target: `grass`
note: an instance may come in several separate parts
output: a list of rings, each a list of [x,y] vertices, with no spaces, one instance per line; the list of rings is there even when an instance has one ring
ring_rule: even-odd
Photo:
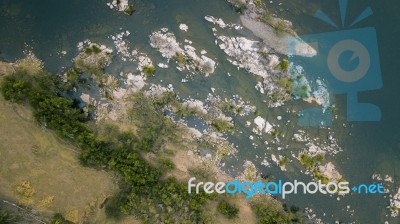
[[[111,175],[105,172],[82,167],[79,163],[74,147],[61,142],[53,133],[38,126],[32,117],[30,109],[24,106],[7,103],[0,95],[0,139],[1,143],[0,148],[0,183],[0,195],[24,206],[28,206],[37,211],[49,216],[57,212],[62,212],[70,221],[79,222],[84,220],[89,211],[90,205],[100,205],[106,197],[114,192],[117,188]]]

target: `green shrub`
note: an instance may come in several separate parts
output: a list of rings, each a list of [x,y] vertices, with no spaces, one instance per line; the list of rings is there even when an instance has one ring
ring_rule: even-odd
[[[315,164],[321,163],[324,159],[323,155],[319,154],[313,157],[312,157],[307,154],[301,154],[300,157],[300,162],[305,168],[310,169],[314,168],[317,165]]]
[[[224,200],[219,203],[217,208],[219,212],[229,219],[232,219],[237,217],[238,215],[239,209],[235,206],[231,204]]]
[[[161,159],[157,162],[160,164],[160,169],[166,172],[170,171],[175,169],[175,165],[171,160],[167,159]]]
[[[143,67],[143,70],[144,74],[148,77],[150,77],[154,75],[156,71],[156,68],[153,66],[147,65]]]
[[[277,138],[282,137],[283,134],[282,131],[275,129],[271,132],[272,137]]]
[[[286,157],[284,157],[280,160],[279,161],[278,165],[281,167],[285,166],[289,161],[290,160]]]
[[[17,72],[4,78],[0,86],[3,97],[7,100],[13,102],[21,102],[27,100],[28,97],[32,88],[31,77],[27,76],[25,71],[17,71]]]
[[[279,63],[278,68],[282,71],[288,71],[290,65],[288,60],[286,59],[284,59]]]
[[[93,44],[92,45],[88,47],[84,50],[85,54],[87,54],[88,55],[101,53],[101,50],[97,45]]]
[[[268,53],[264,51],[260,51],[262,52],[259,52],[260,56],[264,57],[262,58],[267,58],[268,54]]]
[[[259,202],[253,202],[255,203],[251,203],[251,207],[257,218],[259,224],[284,224],[301,223],[301,216],[302,215],[297,212],[286,212],[280,204],[271,204],[273,203],[266,204]]]
[[[234,130],[234,127],[227,121],[223,119],[219,118],[218,118],[214,120],[213,120],[211,124],[212,127],[215,128],[216,131],[221,132],[230,132]]]

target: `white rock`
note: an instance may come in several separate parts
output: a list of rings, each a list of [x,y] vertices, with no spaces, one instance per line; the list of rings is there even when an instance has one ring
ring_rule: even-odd
[[[169,66],[168,65],[163,63],[159,63],[158,66],[158,67],[163,68],[168,68]]]
[[[187,32],[188,28],[189,27],[185,24],[180,24],[179,27],[180,30]]]

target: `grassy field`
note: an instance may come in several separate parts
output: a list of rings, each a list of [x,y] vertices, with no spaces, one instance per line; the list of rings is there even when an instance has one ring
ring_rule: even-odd
[[[5,199],[32,210],[41,217],[50,217],[55,213],[62,213],[67,219],[76,223],[81,223],[89,218],[95,219],[97,223],[112,223],[105,220],[101,206],[105,199],[117,191],[117,185],[114,181],[112,174],[105,172],[83,167],[78,163],[78,149],[60,140],[51,132],[38,126],[33,119],[29,108],[6,102],[0,95],[0,201]]]

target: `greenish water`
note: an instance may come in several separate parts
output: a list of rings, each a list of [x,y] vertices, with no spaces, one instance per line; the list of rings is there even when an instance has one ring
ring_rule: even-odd
[[[34,53],[45,62],[46,68],[54,72],[61,72],[64,68],[72,65],[71,60],[78,54],[76,44],[86,39],[110,46],[114,45],[108,36],[127,30],[132,33],[127,39],[132,47],[148,54],[155,64],[165,61],[156,50],[151,48],[148,43],[150,33],[166,26],[175,34],[179,42],[189,38],[197,50],[205,49],[210,57],[218,62],[216,72],[207,78],[201,75],[194,76],[188,84],[180,81],[186,76],[174,68],[171,63],[169,69],[159,70],[154,78],[149,82],[165,85],[172,83],[175,90],[183,99],[189,97],[205,100],[212,88],[216,88],[216,94],[231,99],[233,94],[237,94],[257,107],[260,115],[272,123],[279,124],[279,129],[286,135],[278,145],[270,144],[271,150],[262,145],[265,140],[271,142],[271,138],[256,138],[253,142],[249,138],[253,133],[245,127],[245,123],[254,119],[254,115],[234,119],[240,130],[227,138],[238,147],[239,152],[236,158],[228,158],[224,161],[226,171],[233,175],[243,170],[242,165],[245,160],[251,160],[263,174],[286,180],[300,180],[306,182],[312,178],[298,171],[302,169],[297,163],[289,163],[287,173],[273,165],[267,168],[261,164],[265,154],[288,155],[299,152],[305,146],[290,140],[298,128],[296,124],[296,115],[285,111],[289,110],[301,110],[306,104],[293,102],[277,109],[268,109],[264,101],[268,98],[254,90],[257,78],[233,66],[225,60],[226,56],[214,43],[214,37],[211,30],[213,26],[204,20],[205,14],[223,18],[225,22],[239,23],[239,17],[224,0],[162,0],[134,1],[137,11],[132,17],[110,10],[106,5],[107,1],[99,0],[40,1],[2,0],[0,4],[0,58],[12,61],[23,56],[22,50],[31,48]],[[372,174],[377,173],[388,174],[395,179],[393,186],[400,186],[400,168],[400,99],[397,89],[399,84],[397,56],[398,52],[397,38],[400,33],[398,22],[400,5],[397,1],[370,1],[349,1],[348,19],[353,20],[366,6],[371,6],[375,12],[374,16],[357,25],[358,27],[373,26],[377,28],[384,86],[381,90],[359,94],[361,99],[380,106],[383,116],[381,122],[371,123],[353,123],[344,128],[346,110],[345,96],[339,96],[335,99],[339,109],[339,120],[331,127],[343,151],[334,157],[330,156],[326,159],[333,162],[348,181],[352,183],[370,183]],[[308,196],[291,196],[283,202],[290,205],[294,204],[302,208],[311,207],[326,223],[332,223],[336,220],[360,223],[383,223],[386,219],[388,200],[380,196],[369,195],[364,197],[349,195],[339,201],[334,198],[320,195]],[[274,4],[266,3],[277,14],[292,21],[300,34],[327,32],[335,30],[313,18],[312,14],[318,7],[328,13],[335,21],[339,21],[338,1],[302,0],[294,1],[274,1]],[[106,72],[117,75],[122,71],[130,71],[135,68],[133,64],[116,60]],[[329,131],[325,128],[300,128],[315,137],[319,137],[321,142],[326,139]],[[178,27],[181,22],[189,26],[189,32],[181,32]],[[245,29],[235,34],[254,38],[250,32]],[[354,212],[353,217],[345,210],[348,204]],[[285,147],[281,152],[276,149],[277,145]],[[66,50],[67,54],[63,56],[56,53]],[[284,116],[282,121],[277,120],[277,115]],[[400,223],[398,219],[389,223]],[[291,119],[288,125],[283,122]],[[259,147],[252,147],[254,142]]]

